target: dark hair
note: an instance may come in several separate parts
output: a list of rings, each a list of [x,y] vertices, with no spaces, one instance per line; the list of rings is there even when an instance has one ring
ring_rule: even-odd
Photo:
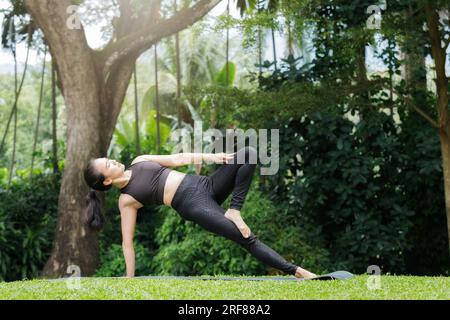
[[[102,206],[100,200],[97,195],[97,191],[106,191],[112,188],[112,184],[108,185],[104,185],[103,182],[106,178],[103,174],[96,170],[94,163],[95,159],[91,158],[85,168],[84,173],[84,178],[86,182],[91,188],[86,198],[86,219],[85,221],[88,227],[93,230],[99,230],[103,228],[104,222],[104,217],[101,210]]]

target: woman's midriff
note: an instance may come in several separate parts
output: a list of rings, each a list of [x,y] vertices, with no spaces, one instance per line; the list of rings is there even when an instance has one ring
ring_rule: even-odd
[[[171,171],[168,175],[165,184],[163,201],[165,205],[171,206],[172,200],[181,182],[186,175],[185,173],[173,170],[171,170]]]

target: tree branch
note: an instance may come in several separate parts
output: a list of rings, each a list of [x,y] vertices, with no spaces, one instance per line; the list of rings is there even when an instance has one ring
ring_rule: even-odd
[[[77,131],[73,130],[74,127],[73,122],[82,118],[88,109],[90,116],[86,118],[89,127],[95,128],[100,124],[104,123],[100,113],[98,94],[98,88],[99,88],[95,64],[93,59],[92,50],[88,45],[83,27],[77,28],[70,28],[67,24],[70,14],[67,13],[68,6],[72,5],[72,1],[68,0],[25,0],[25,7],[44,34],[45,38],[50,50],[53,61],[55,61],[67,110],[68,120],[67,131],[66,136],[69,141],[76,138]],[[83,94],[83,103],[80,104],[80,95]],[[71,144],[67,149],[74,147]]]
[[[114,64],[131,54],[142,53],[164,37],[169,36],[186,28],[202,18],[222,0],[202,0],[190,8],[186,8],[181,10],[170,18],[155,24],[151,24],[144,27],[132,34],[124,37],[106,47],[101,53],[104,58],[104,64],[102,73],[105,80]]]
[[[446,54],[445,50],[441,47],[441,39],[439,29],[439,16],[436,10],[432,5],[432,3],[425,3],[425,9],[428,31],[431,42],[431,53],[434,61],[436,74],[437,107],[439,119],[439,128],[446,128],[448,125],[449,116],[448,111],[448,79],[445,74]]]
[[[88,46],[83,26],[79,29],[69,29],[66,22],[70,15],[66,12],[67,7],[71,5],[71,1],[67,0],[25,0],[25,7],[44,34],[45,38],[50,50],[52,58],[55,60],[63,89],[69,86],[80,87],[79,77],[77,81],[72,75],[82,70],[87,70],[87,72],[82,72],[81,76],[87,81],[92,81],[94,68],[92,58],[92,49]],[[80,66],[87,67],[84,69]]]
[[[433,119],[423,110],[414,104],[409,98],[405,97],[405,99],[406,105],[411,107],[427,121],[431,124],[434,128],[439,129],[440,127],[437,122]]]
[[[440,13],[444,14],[445,11],[446,16],[442,17],[444,18],[442,20],[440,14],[438,14],[439,23],[438,24],[438,28],[441,29],[442,33],[442,41],[444,44],[443,49],[445,53],[450,43],[450,35],[448,32],[447,34],[445,33],[446,27],[449,28],[450,28],[450,23],[447,24],[447,25],[444,23],[445,19],[446,18],[449,23],[450,15],[450,11],[448,10],[442,10]],[[447,35],[447,40],[446,38]]]
[[[448,39],[444,40],[444,45],[443,49],[445,53],[450,43],[450,34]]]
[[[432,117],[428,115],[428,113],[416,105],[413,101],[411,97],[402,95],[398,91],[393,88],[387,88],[385,85],[381,86],[385,89],[390,90],[392,89],[393,93],[397,96],[403,98],[405,102],[407,107],[409,107],[415,111],[420,115],[428,122],[430,123],[433,128],[439,129],[440,127],[438,123]]]

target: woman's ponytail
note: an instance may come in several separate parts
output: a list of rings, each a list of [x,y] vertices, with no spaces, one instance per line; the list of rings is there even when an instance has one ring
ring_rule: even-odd
[[[112,188],[112,184],[104,185],[103,183],[106,178],[104,175],[96,170],[94,165],[95,159],[91,158],[85,168],[84,173],[84,178],[86,182],[90,187],[90,191],[86,197],[86,223],[89,228],[95,230],[99,230],[103,227],[104,223],[104,217],[101,210],[101,202],[97,195],[97,192],[106,191]]]
[[[97,191],[91,188],[86,198],[86,223],[89,228],[93,230],[101,230],[104,224],[104,217],[101,211],[101,204],[100,200],[97,195]]]

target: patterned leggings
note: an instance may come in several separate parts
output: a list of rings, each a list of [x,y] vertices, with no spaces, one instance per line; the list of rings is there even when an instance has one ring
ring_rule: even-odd
[[[187,174],[180,184],[172,200],[172,208],[176,210],[183,219],[195,222],[204,229],[233,241],[242,246],[256,258],[267,265],[282,271],[288,274],[295,275],[297,266],[287,261],[275,251],[260,241],[252,232],[248,238],[244,237],[233,222],[224,216],[225,210],[220,206],[228,196],[232,193],[230,208],[240,210],[244,203],[245,198],[251,183],[256,164],[256,150],[251,147],[245,147],[236,152],[233,163],[225,163],[209,176]]]

